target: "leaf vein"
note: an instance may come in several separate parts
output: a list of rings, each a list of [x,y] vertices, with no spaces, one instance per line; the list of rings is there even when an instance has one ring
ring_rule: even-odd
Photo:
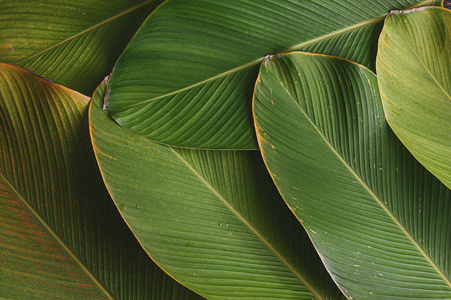
[[[311,291],[318,299],[322,299],[322,298],[318,291],[316,291],[298,271],[284,258],[282,254],[273,247],[253,226],[223,197],[219,191],[215,188],[200,174],[196,170],[178,153],[172,148],[170,148],[175,155],[201,180],[223,203],[232,213],[250,229],[277,258],[280,259],[283,264]]]

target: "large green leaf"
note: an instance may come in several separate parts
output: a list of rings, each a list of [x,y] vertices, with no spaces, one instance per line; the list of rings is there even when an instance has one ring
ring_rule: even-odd
[[[342,295],[330,278],[302,227],[286,206],[272,183],[258,152],[254,151],[214,151],[177,149],[155,143],[133,134],[117,125],[102,108],[105,86],[96,92],[91,106],[90,117],[91,131],[94,148],[104,179],[113,198],[122,215],[148,254],[167,272],[177,280],[209,299],[245,298],[266,299],[341,299]]]
[[[342,59],[320,55],[294,53],[287,55],[267,57],[262,65],[254,97],[254,110],[259,144],[266,164],[282,196],[305,227],[324,263],[343,292],[351,299],[373,298],[378,299],[451,299],[451,192],[418,163],[392,132],[385,121],[379,96],[376,76],[366,68]]]
[[[103,299],[107,298],[177,299],[197,298],[194,294],[175,282],[155,265],[148,257],[125,224],[116,209],[104,186],[97,167],[89,138],[87,114],[88,99],[80,94],[44,80],[23,69],[5,64],[0,64],[0,298],[15,299]]]
[[[387,121],[402,142],[422,164],[451,189],[451,11],[443,8],[431,8],[429,9],[418,9],[410,11],[393,12],[388,16],[380,38],[377,68],[382,101]]]
[[[26,0],[2,0],[0,4],[0,61],[21,66],[53,81],[83,93],[91,95],[97,85],[110,73],[115,62],[146,17],[163,0],[115,0],[106,2],[97,0],[78,1],[66,0],[48,0],[44,1]]]
[[[106,100],[106,108],[120,124],[133,132],[160,143],[192,148],[233,149],[256,149],[257,145],[252,125],[251,100],[254,83],[258,72],[258,66],[266,55],[296,50],[312,51],[338,55],[364,64],[370,67],[374,64],[378,37],[383,24],[383,19],[390,9],[400,9],[415,5],[427,5],[438,1],[399,0],[358,1],[340,0],[336,1],[324,0],[315,1],[299,0],[239,0],[223,1],[201,0],[168,0],[148,18],[118,61],[110,78]]]

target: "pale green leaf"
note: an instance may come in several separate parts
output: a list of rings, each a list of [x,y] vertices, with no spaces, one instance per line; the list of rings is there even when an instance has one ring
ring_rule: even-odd
[[[104,186],[95,161],[89,138],[87,114],[88,99],[76,92],[52,83],[18,67],[0,63],[0,298],[5,299],[128,299],[132,298],[151,299],[186,299],[199,297],[178,284],[163,272],[150,260],[119,215]]]
[[[441,8],[430,8],[407,11],[392,12],[387,19],[379,43],[379,50],[377,62],[377,69],[382,101],[387,121],[402,142],[422,164],[446,185],[451,188],[451,11]]]
[[[268,57],[262,65],[254,97],[254,112],[259,144],[266,164],[281,194],[299,220],[305,227],[324,263],[339,286],[349,299],[451,299],[451,191],[420,165],[396,137],[385,121],[375,75],[365,67],[334,57],[302,53],[293,54]]]
[[[123,217],[147,252],[167,273],[190,288],[209,299],[249,298],[256,299],[341,299],[342,295],[330,278],[302,227],[286,206],[271,181],[258,152],[254,151],[216,151],[177,149],[155,143],[133,134],[117,125],[102,108],[105,86],[96,92],[91,107],[90,116],[91,132],[94,148],[106,185]]]
[[[191,148],[228,149],[257,149],[255,135],[252,125],[251,98],[259,64],[266,55],[297,50],[312,51],[336,55],[362,63],[370,67],[374,65],[378,38],[384,18],[390,9],[401,9],[413,6],[434,4],[438,1],[400,0],[356,1],[342,0],[295,1],[279,0],[241,0],[223,1],[201,0],[196,1],[178,0],[168,0],[152,13],[140,29],[117,63],[110,79],[106,99],[106,108],[121,125],[133,132],[160,143]]]

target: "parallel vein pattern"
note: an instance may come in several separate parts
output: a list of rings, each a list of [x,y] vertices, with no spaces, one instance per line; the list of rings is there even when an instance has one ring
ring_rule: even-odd
[[[93,144],[105,182],[122,215],[149,255],[166,271],[176,279],[209,299],[243,298],[247,297],[279,299],[341,299],[341,294],[322,265],[305,232],[281,199],[265,169],[258,152],[238,151],[209,151],[177,149],[154,143],[130,133],[119,126],[102,109],[103,91],[99,88],[92,105],[90,115]]]
[[[322,259],[343,292],[350,298],[363,298],[448,299],[451,295],[451,262],[449,253],[451,244],[451,192],[419,164],[402,145],[385,122],[380,101],[375,75],[365,68],[337,58],[301,53],[288,54],[265,59],[257,84],[254,100],[254,109],[258,138],[265,162],[282,196],[305,227]]]
[[[163,299],[179,299],[200,298],[173,281],[150,260],[119,215],[104,186],[96,165],[89,139],[87,119],[87,98],[75,92],[51,83],[20,68],[0,63],[0,298],[29,299],[124,299],[128,298]]]
[[[374,66],[376,43],[384,17],[390,9],[401,9],[415,5],[427,5],[436,1],[334,1],[238,0],[222,2],[202,0],[193,5],[191,1],[169,0],[159,7],[145,22],[117,63],[110,79],[104,106],[121,125],[135,133],[161,143],[191,148],[236,149],[253,149],[257,147],[252,126],[250,101],[259,64],[266,55],[295,50],[319,51],[355,60],[370,67]],[[166,124],[164,129],[155,123]],[[184,109],[188,106],[197,109]]]
[[[64,299],[78,297],[86,299],[99,299],[112,298],[106,290],[102,292],[101,285],[96,284],[97,279],[85,271],[81,265],[74,261],[71,251],[67,251],[60,244],[56,235],[45,228],[46,223],[39,219],[39,215],[23,201],[2,174],[0,174],[0,262],[0,288],[2,297],[11,297],[24,298],[32,295],[36,299]],[[30,272],[30,265],[39,270],[39,275],[34,272]]]
[[[115,62],[141,24],[154,8],[163,1],[158,0],[124,1],[109,1],[107,6],[103,1],[84,1],[78,2],[53,0],[40,2],[31,0],[15,0],[13,1],[1,1],[0,6],[0,61],[17,65],[25,68],[53,81],[86,94],[91,95],[96,86],[110,73]]]
[[[382,100],[386,117],[390,125],[401,140],[417,159],[446,185],[451,188],[451,49],[451,11],[441,8],[429,8],[409,12],[404,14],[392,13],[387,19],[379,44],[380,48],[377,63]]]

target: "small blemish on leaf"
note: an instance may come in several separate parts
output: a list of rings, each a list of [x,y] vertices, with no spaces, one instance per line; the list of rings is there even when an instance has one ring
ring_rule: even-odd
[[[8,43],[8,45],[0,45],[0,49],[11,49],[12,52],[14,52],[14,49],[11,43]]]
[[[407,14],[412,12],[425,10],[431,8],[429,7],[418,7],[420,8],[415,8],[404,10],[391,10],[389,13],[389,15],[398,15]]]

